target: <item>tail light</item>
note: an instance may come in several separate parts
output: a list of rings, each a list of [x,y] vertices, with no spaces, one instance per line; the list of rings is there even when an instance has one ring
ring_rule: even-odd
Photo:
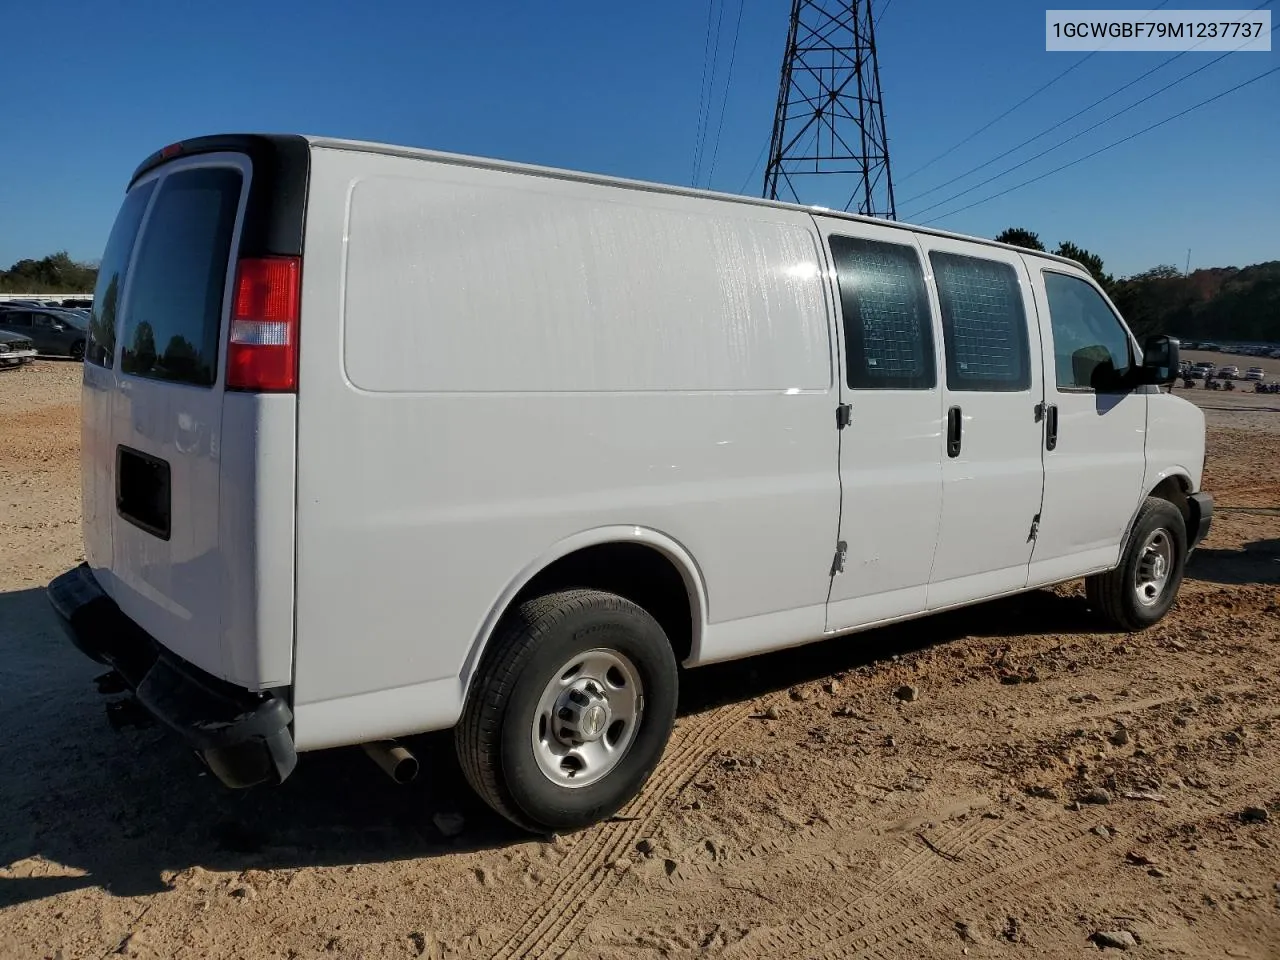
[[[264,392],[289,392],[297,389],[297,365],[299,332],[301,259],[296,257],[243,258],[238,262],[235,294],[228,344],[226,385],[228,389]]]

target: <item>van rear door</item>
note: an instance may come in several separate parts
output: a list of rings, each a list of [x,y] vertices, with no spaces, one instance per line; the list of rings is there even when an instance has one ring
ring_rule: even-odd
[[[214,154],[164,165],[134,186],[135,191],[155,181],[149,208],[139,234],[116,332],[119,342],[111,403],[109,442],[96,452],[109,460],[99,466],[111,474],[112,595],[123,612],[174,653],[217,676],[229,676],[220,635],[227,557],[219,535],[219,482],[224,384],[223,371],[224,316],[234,281],[233,250],[250,174],[247,158],[237,154]]]
[[[294,577],[297,375],[302,241],[310,163],[309,143],[296,136],[227,135],[177,143],[149,157],[136,171],[104,253],[90,324],[83,393],[84,534],[88,567],[120,609],[165,648],[206,672],[252,691],[287,685],[292,679]]]

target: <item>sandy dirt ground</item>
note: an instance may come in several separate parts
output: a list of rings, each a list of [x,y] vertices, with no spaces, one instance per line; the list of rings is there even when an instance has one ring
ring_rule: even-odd
[[[308,755],[280,789],[222,790],[186,751],[154,726],[110,725],[92,679],[102,671],[69,647],[46,607],[43,584],[79,559],[78,367],[44,362],[22,372],[0,372],[0,872],[0,958],[42,958],[787,957],[1079,957],[1126,947],[1131,956],[1280,958],[1280,398],[1188,392],[1209,411],[1208,484],[1223,508],[1210,539],[1193,558],[1179,603],[1166,623],[1136,637],[1100,632],[1076,584],[894,628],[687,674],[675,737],[646,792],[613,821],[568,837],[536,839],[514,832],[466,792],[445,735],[415,741],[426,772],[415,784],[398,788],[355,749]]]

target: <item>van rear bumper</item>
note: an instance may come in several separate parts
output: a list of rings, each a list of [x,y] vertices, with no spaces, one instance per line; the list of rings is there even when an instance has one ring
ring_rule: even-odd
[[[224,785],[237,788],[282,781],[293,771],[297,756],[290,730],[292,714],[285,700],[271,694],[256,694],[218,679],[174,655],[127,617],[101,588],[86,563],[55,578],[47,588],[48,597],[72,643],[93,660],[113,667],[144,708],[188,743]]]

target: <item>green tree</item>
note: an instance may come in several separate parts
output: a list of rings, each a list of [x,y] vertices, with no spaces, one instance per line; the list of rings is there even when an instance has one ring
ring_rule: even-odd
[[[93,290],[96,284],[97,268],[74,261],[66,251],[58,251],[39,260],[26,259],[16,262],[7,270],[0,270],[0,292],[11,293],[55,294],[85,293]]]
[[[996,242],[1004,243],[1042,252],[1046,250],[1037,233],[1020,227],[1012,227],[1006,229],[995,237]]]
[[[1054,252],[1058,256],[1065,257],[1081,264],[1110,295],[1115,283],[1114,278],[1105,272],[1104,263],[1101,257],[1069,241],[1062,241]]]

